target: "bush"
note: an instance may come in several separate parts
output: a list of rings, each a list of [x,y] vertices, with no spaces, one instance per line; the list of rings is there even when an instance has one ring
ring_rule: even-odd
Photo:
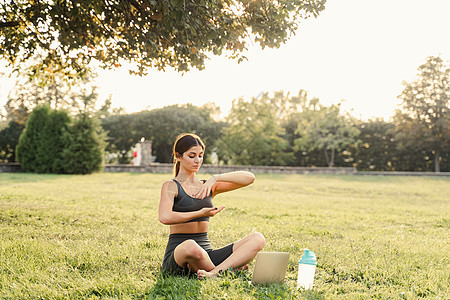
[[[39,163],[37,170],[38,173],[64,173],[62,153],[65,145],[64,136],[68,129],[71,120],[65,111],[50,110],[49,117],[40,135],[40,146],[36,152]]]
[[[38,164],[37,159],[37,150],[39,147],[40,133],[42,129],[46,123],[48,119],[49,107],[45,106],[41,106],[36,108],[31,114],[27,122],[26,126],[19,139],[19,143],[16,150],[16,155],[18,160],[21,164],[22,169],[26,171],[32,172],[36,172]]]
[[[19,140],[20,136],[23,131],[25,126],[18,123],[14,121],[9,121],[8,126],[0,131],[0,163],[7,163],[16,161],[16,155],[15,151],[18,145]]]
[[[48,106],[38,106],[31,114],[25,128],[20,137],[16,152],[18,159],[23,169],[28,172],[45,173],[55,173],[86,174],[99,171],[102,165],[103,149],[103,143],[99,134],[95,131],[100,127],[93,119],[83,116],[70,125],[71,120],[66,111],[51,110]]]
[[[83,117],[74,122],[74,123],[67,132],[65,136],[65,140],[66,144],[63,153],[64,169],[67,174],[88,174],[100,170],[102,165],[103,149],[103,144],[99,136],[96,131],[99,127],[99,126],[95,120],[89,118]]]
[[[51,110],[47,105],[40,106],[33,110],[28,120],[25,128],[20,137],[16,152],[19,163],[20,162],[23,169],[29,172],[44,173],[63,173],[62,163],[62,154],[64,147],[64,135],[68,128],[70,121],[68,114],[64,111]]]

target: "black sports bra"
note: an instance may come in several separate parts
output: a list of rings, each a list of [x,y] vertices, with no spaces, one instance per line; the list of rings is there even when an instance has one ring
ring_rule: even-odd
[[[205,207],[213,207],[212,198],[212,193],[204,198],[202,199],[193,198],[186,193],[181,185],[177,180],[173,179],[173,181],[177,184],[178,190],[177,196],[174,198],[174,202],[172,210],[178,212],[187,212],[196,211],[200,210]],[[209,217],[200,217],[184,222],[186,223],[190,222],[203,221],[209,221]]]

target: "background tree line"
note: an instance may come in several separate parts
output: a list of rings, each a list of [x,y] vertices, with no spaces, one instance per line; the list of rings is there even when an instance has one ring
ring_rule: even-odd
[[[340,104],[325,106],[316,98],[310,98],[304,89],[294,96],[283,92],[267,93],[249,100],[235,99],[228,115],[221,120],[219,108],[211,103],[200,107],[189,104],[168,106],[126,115],[123,110],[112,110],[110,98],[99,109],[92,106],[96,101],[95,87],[90,94],[81,88],[77,93],[61,92],[62,88],[56,84],[43,91],[39,85],[27,85],[20,89],[28,92],[10,98],[5,108],[6,114],[0,133],[0,159],[4,162],[15,161],[15,150],[29,114],[33,107],[44,102],[55,108],[65,109],[73,114],[90,111],[95,118],[100,120],[101,129],[105,132],[106,142],[107,163],[128,163],[131,159],[131,148],[143,137],[153,142],[153,154],[158,162],[171,162],[171,146],[177,135],[182,132],[193,132],[199,134],[205,141],[208,147],[207,154],[216,153],[217,157],[206,156],[207,162],[231,164],[302,166],[353,166],[360,170],[450,171],[449,158],[450,141],[449,86],[450,68],[438,57],[429,57],[424,65],[420,65],[417,80],[404,84],[405,88],[399,97],[401,103],[392,120],[375,119],[364,121],[342,112]]]
[[[431,147],[426,147],[426,141],[416,140],[417,145],[422,144],[423,148],[409,147],[411,137],[401,128],[396,127],[397,118],[391,121],[386,121],[380,118],[363,121],[341,112],[340,105],[322,106],[317,98],[308,99],[305,91],[301,90],[295,97],[278,91],[271,96],[268,92],[259,98],[252,98],[249,102],[242,99],[235,100],[226,120],[218,121],[214,116],[216,111],[190,105],[172,106],[131,114],[126,114],[106,117],[102,123],[110,138],[107,151],[118,154],[111,162],[128,163],[131,158],[130,148],[143,136],[153,141],[153,154],[158,162],[172,162],[170,157],[172,142],[178,133],[186,131],[196,132],[205,139],[208,147],[207,153],[216,152],[220,163],[229,164],[302,166],[334,166],[355,167],[359,170],[398,171],[435,171],[435,153]],[[441,171],[450,171],[449,151],[443,150],[439,159]]]
[[[104,161],[104,152],[106,136],[100,125],[99,119],[110,110],[111,100],[107,99],[103,105],[98,108],[96,88],[87,81],[79,81],[76,86],[71,86],[60,77],[56,77],[54,82],[48,85],[42,86],[36,78],[30,78],[22,76],[24,80],[18,81],[4,108],[3,121],[0,125],[0,161],[5,162],[19,161],[23,169],[27,171],[41,173],[56,173],[85,174],[99,171]]]

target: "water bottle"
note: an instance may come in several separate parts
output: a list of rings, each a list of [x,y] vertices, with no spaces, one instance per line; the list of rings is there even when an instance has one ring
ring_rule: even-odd
[[[316,265],[317,265],[316,256],[313,252],[308,249],[305,249],[303,254],[299,262],[299,269],[297,283],[297,289],[301,288],[305,290],[311,289],[313,286],[314,276]]]

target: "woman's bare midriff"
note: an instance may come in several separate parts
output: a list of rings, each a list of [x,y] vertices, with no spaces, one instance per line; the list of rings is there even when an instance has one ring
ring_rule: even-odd
[[[209,222],[207,221],[200,221],[198,222],[194,222],[179,224],[170,225],[170,234],[186,233],[190,234],[195,233],[200,233],[207,232],[208,230]]]

